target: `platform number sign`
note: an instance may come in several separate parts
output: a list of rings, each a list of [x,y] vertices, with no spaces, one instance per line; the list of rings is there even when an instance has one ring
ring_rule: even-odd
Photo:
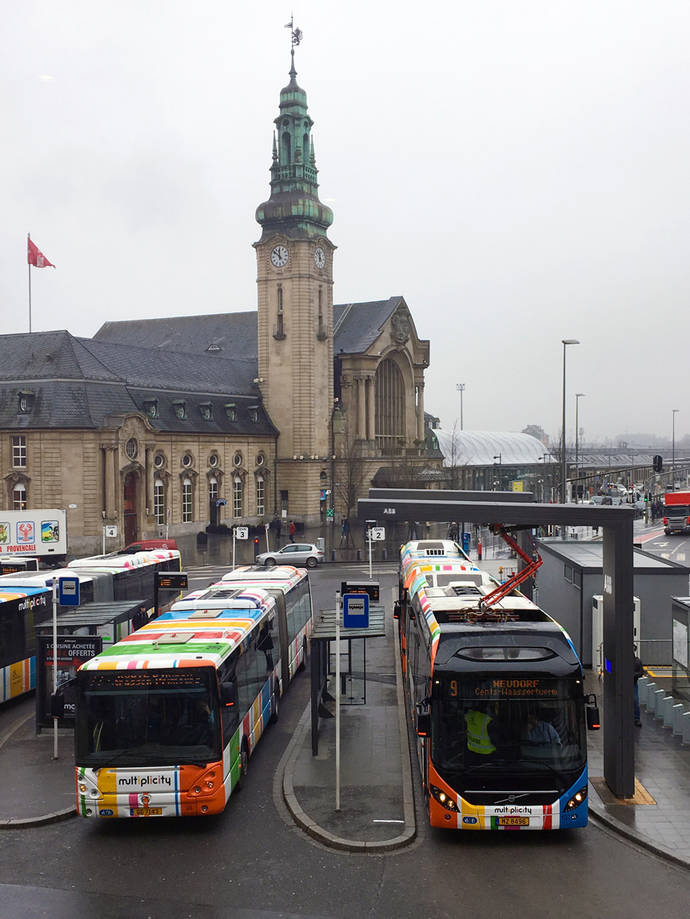
[[[374,526],[369,529],[368,533],[370,541],[381,541],[385,540],[385,527]]]
[[[249,533],[248,527],[242,526],[236,526],[234,529],[234,534],[236,539],[244,540],[248,539]]]

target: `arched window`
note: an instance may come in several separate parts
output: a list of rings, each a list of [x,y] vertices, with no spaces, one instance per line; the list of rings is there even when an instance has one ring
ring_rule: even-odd
[[[256,512],[257,516],[264,516],[265,512],[265,485],[263,476],[260,475],[256,477]]]
[[[236,475],[233,480],[233,515],[236,517],[241,517],[243,513],[243,483],[240,476]]]
[[[219,494],[219,487],[217,478],[215,476],[211,476],[208,481],[209,497],[209,501],[214,503],[218,500]]]
[[[27,509],[27,494],[25,485],[21,482],[17,482],[13,489],[13,509],[16,510],[22,511]]]
[[[288,166],[291,162],[291,140],[289,132],[285,131],[282,136],[283,158],[283,164]]]
[[[375,426],[377,447],[385,453],[397,452],[405,445],[405,392],[403,376],[398,366],[393,360],[386,358],[377,367],[375,382],[376,391],[375,396]]]
[[[192,483],[189,478],[185,478],[182,483],[182,522],[191,522],[193,518],[193,500]]]
[[[303,136],[303,162],[306,163],[310,162],[311,147],[309,134],[305,132]]]
[[[166,504],[165,483],[159,478],[154,479],[153,496],[153,512],[157,523],[160,527],[166,523]]]

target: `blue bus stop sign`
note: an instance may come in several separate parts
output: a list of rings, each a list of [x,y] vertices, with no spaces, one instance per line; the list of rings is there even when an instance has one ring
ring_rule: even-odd
[[[353,593],[343,595],[343,622],[344,628],[368,628],[369,624],[369,596],[365,593]]]
[[[60,605],[67,606],[80,606],[80,585],[78,577],[60,577],[58,580],[58,597]]]

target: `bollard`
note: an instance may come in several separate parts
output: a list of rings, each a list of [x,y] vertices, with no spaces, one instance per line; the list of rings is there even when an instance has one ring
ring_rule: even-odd
[[[681,718],[684,713],[684,707],[682,703],[678,703],[673,706],[672,712],[673,710],[672,732],[674,736],[681,735]]]
[[[674,698],[671,696],[666,696],[663,701],[663,728],[672,728]]]
[[[336,561],[336,553],[335,549],[332,549],[331,552],[331,561],[334,562]]]
[[[654,692],[656,689],[656,682],[651,682],[647,684],[647,689],[645,706],[648,712],[650,712],[653,710],[654,698]]]
[[[646,708],[647,700],[647,688],[650,680],[646,677],[640,677],[637,684],[638,688],[639,699],[640,705],[644,705]]]
[[[690,746],[690,712],[685,712],[681,717],[681,743],[685,746]]]
[[[663,701],[665,694],[665,690],[659,689],[654,692],[654,701],[653,706],[651,710],[654,715],[657,719],[663,717],[662,709]]]
[[[361,560],[361,550],[359,549],[357,549],[356,554],[356,560],[359,561]]]

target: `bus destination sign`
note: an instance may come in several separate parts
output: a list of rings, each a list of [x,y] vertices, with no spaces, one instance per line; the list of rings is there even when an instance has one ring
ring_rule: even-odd
[[[488,700],[505,699],[541,699],[558,698],[558,691],[557,684],[553,679],[531,678],[521,678],[504,678],[488,679],[476,684],[471,696]],[[451,680],[451,694],[454,681]]]
[[[208,679],[204,669],[194,667],[187,669],[177,669],[173,671],[140,670],[114,671],[87,671],[88,677],[88,690],[93,691],[128,690],[136,689],[147,690],[173,690],[203,688],[208,687]]]

